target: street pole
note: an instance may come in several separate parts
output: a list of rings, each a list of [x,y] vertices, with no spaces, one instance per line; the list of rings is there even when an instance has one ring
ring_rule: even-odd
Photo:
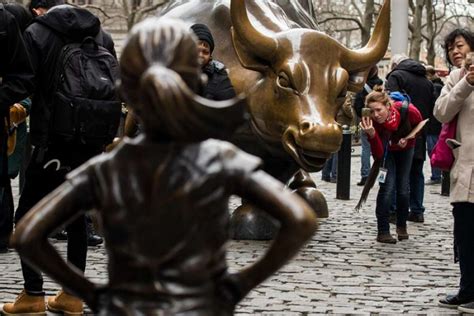
[[[449,196],[450,190],[450,172],[448,171],[443,171],[442,174],[441,194],[443,196]]]
[[[337,179],[336,195],[336,199],[346,200],[350,200],[350,185],[351,163],[351,156],[352,134],[349,126],[344,124],[343,129],[343,139],[341,147],[338,153]]]
[[[407,54],[408,48],[408,13],[409,11],[408,0],[393,0],[391,10],[391,45],[390,43],[391,51],[391,55],[400,54]]]

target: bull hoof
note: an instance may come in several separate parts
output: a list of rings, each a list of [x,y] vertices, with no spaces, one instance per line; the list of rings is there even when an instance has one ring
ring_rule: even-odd
[[[328,213],[328,206],[325,198],[323,194],[318,190],[312,187],[301,187],[293,191],[295,193],[302,197],[313,209],[318,217],[319,218],[328,218],[329,214]]]
[[[313,209],[318,217],[319,218],[328,218],[328,208],[326,200],[323,194],[317,189],[316,185],[308,172],[301,169],[299,169],[288,182],[288,187],[305,200]]]
[[[238,207],[233,213],[231,219],[231,226],[232,238],[236,240],[270,240],[274,238],[278,229],[278,225],[275,220],[262,211],[255,209],[249,205],[245,204]]]

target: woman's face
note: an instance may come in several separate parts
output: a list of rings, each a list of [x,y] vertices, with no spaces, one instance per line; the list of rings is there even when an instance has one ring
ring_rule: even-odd
[[[452,44],[448,46],[448,55],[449,59],[453,65],[459,68],[461,68],[463,62],[466,57],[467,53],[468,53],[472,50],[466,41],[463,36],[457,36]]]
[[[389,112],[390,107],[380,102],[373,102],[368,104],[368,106],[371,110],[371,118],[375,121],[380,124],[382,124],[388,119],[390,110]]]

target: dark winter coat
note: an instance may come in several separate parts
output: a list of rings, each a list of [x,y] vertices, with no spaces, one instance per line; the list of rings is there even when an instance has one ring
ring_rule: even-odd
[[[358,117],[360,118],[362,117],[361,112],[363,107],[364,109],[365,105],[365,99],[368,94],[369,94],[370,90],[366,89],[364,85],[364,89],[360,92],[356,94],[354,101],[354,109]],[[377,76],[370,78],[367,79],[367,85],[372,89],[377,85],[382,85],[383,81]]]
[[[430,135],[439,135],[441,131],[441,128],[442,124],[435,118],[433,114],[434,110],[434,105],[433,103],[433,108],[431,108],[430,113],[430,120],[428,123],[427,130],[427,134]],[[440,95],[441,91],[444,86],[444,84],[441,79],[437,78],[436,78],[432,81],[434,88],[434,99],[435,103],[436,101]]]
[[[53,76],[63,45],[69,42],[80,42],[86,37],[90,36],[98,39],[102,38],[102,44],[112,55],[116,56],[113,42],[109,34],[102,30],[99,19],[86,9],[75,7],[68,5],[61,5],[52,8],[44,15],[36,18],[32,24],[27,28],[24,34],[25,41],[31,56],[32,64],[36,74],[35,78],[36,84],[36,88],[33,99],[33,105],[30,114],[30,129],[31,141],[33,145],[43,147],[48,146],[48,131],[50,116],[50,93],[52,93],[52,83],[54,80]],[[100,36],[97,35],[101,32]]]
[[[16,102],[20,101],[29,95],[33,89],[33,72],[24,42],[17,24],[13,16],[0,4],[0,77],[2,77],[0,85],[0,186],[7,181],[7,167],[6,144],[7,136],[5,132],[5,119],[9,114],[9,107]]]
[[[226,70],[224,64],[214,60],[211,60],[208,64],[202,71],[207,75],[208,79],[207,83],[199,94],[205,98],[217,101],[220,101],[230,99],[236,96],[235,91],[229,78]]]
[[[385,86],[388,91],[398,91],[406,93],[410,98],[413,105],[419,110],[422,115],[423,119],[430,118],[434,104],[434,88],[432,82],[426,78],[426,68],[420,63],[412,59],[408,59],[403,61],[393,70],[387,75],[387,80]],[[426,159],[426,129],[417,139],[414,157],[416,159]]]

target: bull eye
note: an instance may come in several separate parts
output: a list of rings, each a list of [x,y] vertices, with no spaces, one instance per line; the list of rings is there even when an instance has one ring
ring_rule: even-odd
[[[277,81],[279,86],[283,88],[291,88],[291,82],[288,75],[284,72],[280,72],[278,76],[278,77]]]

